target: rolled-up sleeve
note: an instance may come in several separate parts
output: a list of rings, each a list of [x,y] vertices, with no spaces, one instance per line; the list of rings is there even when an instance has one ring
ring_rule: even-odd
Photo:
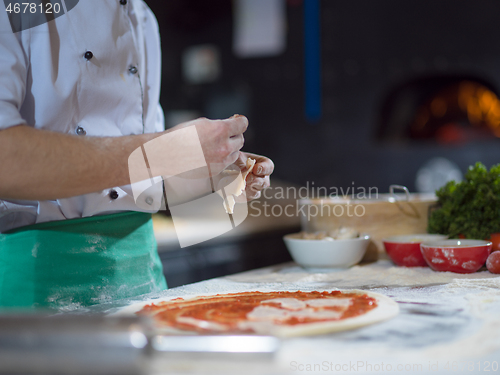
[[[21,43],[21,32],[14,34],[11,29],[7,13],[0,10],[0,129],[4,129],[13,126],[26,123],[21,116],[20,111],[25,95],[26,89],[27,65],[27,58]]]

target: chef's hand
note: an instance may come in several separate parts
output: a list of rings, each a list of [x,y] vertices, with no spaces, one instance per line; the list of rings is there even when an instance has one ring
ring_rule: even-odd
[[[235,163],[244,172],[246,169],[246,162],[247,158],[251,158],[257,161],[251,173],[247,176],[246,181],[247,183],[245,193],[247,201],[259,198],[263,189],[270,187],[270,176],[274,170],[274,163],[268,158],[264,156],[244,152],[240,152],[238,158]],[[243,198],[243,195],[239,196]]]
[[[244,138],[243,134],[246,130],[248,126],[248,121],[246,117],[241,115],[235,115],[227,119],[219,120],[212,120],[204,118],[199,118],[179,125],[172,130],[189,126],[196,126],[197,133],[201,144],[205,159],[209,167],[209,172],[210,176],[215,176],[232,164],[239,158],[239,151],[243,146],[244,142]]]

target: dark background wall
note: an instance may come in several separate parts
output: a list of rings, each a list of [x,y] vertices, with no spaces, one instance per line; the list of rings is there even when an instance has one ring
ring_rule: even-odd
[[[316,186],[339,187],[357,186],[378,187],[380,192],[387,192],[389,183],[403,184],[415,191],[415,173],[431,157],[443,156],[454,162],[465,172],[468,165],[481,161],[489,166],[500,161],[499,140],[494,138],[444,145],[432,140],[384,140],[376,136],[381,124],[383,105],[393,90],[406,82],[423,77],[456,76],[470,76],[486,82],[496,93],[500,83],[500,0],[324,0],[320,1],[321,90],[322,114],[319,121],[310,121],[305,117],[304,98],[304,0],[287,0],[287,46],[284,53],[276,57],[241,59],[232,53],[233,21],[233,3],[229,0],[146,0],[159,19],[162,37],[163,57],[162,104],[166,113],[182,109],[195,110],[205,117],[223,117],[238,113],[247,114],[251,124],[246,137],[246,150],[264,154],[272,158],[276,165],[275,177],[303,185],[314,182]],[[181,56],[187,47],[208,43],[217,46],[221,55],[222,74],[218,82],[196,85],[186,83],[182,76]]]

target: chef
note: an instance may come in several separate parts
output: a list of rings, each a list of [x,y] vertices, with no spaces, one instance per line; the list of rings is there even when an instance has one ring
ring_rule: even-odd
[[[161,208],[163,184],[156,184],[138,197],[134,195],[129,166],[130,154],[159,137],[172,140],[155,155],[156,161],[167,167],[186,163],[184,170],[190,169],[188,158],[179,156],[186,152],[180,130],[196,129],[196,140],[201,147],[207,165],[220,166],[209,171],[212,176],[233,163],[244,168],[247,156],[258,160],[247,181],[247,199],[258,197],[261,190],[268,186],[273,164],[268,158],[241,152],[248,121],[243,115],[221,120],[198,119],[165,131],[162,111],[159,105],[161,59],[158,27],[154,15],[142,0],[61,1],[63,15],[31,28],[21,16],[17,29],[8,21],[13,12],[0,10],[0,308],[53,308],[66,310],[162,290],[167,287],[152,230],[151,214]]]

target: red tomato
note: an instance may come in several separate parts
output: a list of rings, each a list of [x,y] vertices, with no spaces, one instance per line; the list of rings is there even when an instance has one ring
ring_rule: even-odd
[[[491,253],[486,262],[487,269],[492,273],[499,274],[500,274],[500,251],[496,251],[496,252]]]

